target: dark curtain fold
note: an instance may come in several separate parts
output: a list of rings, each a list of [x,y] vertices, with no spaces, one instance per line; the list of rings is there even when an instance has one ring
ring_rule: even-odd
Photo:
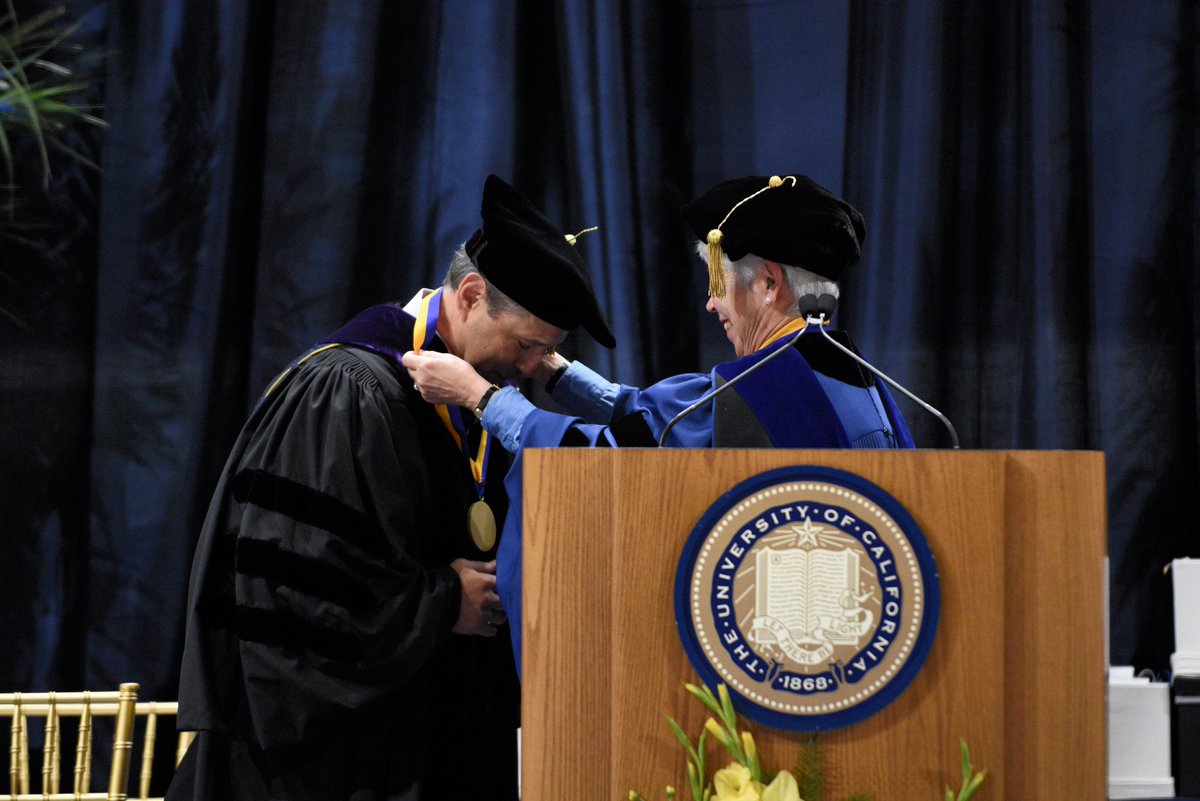
[[[88,641],[89,521],[92,494],[89,485],[89,444],[94,425],[90,403],[96,372],[94,349],[97,235],[95,214],[99,175],[52,151],[46,192],[23,192],[18,197],[19,225],[4,225],[0,232],[0,510],[0,638],[5,644],[0,677],[8,686],[51,686],[60,681],[77,686],[83,681],[82,655]],[[11,136],[15,185],[20,188],[41,186],[40,157],[31,140]],[[75,41],[84,48],[99,49],[105,41],[104,9],[81,2]],[[66,144],[92,161],[101,159],[101,138],[81,130],[65,134]],[[34,14],[37,7],[17,2],[22,19]],[[97,86],[92,99],[99,103],[102,92]]]
[[[1183,500],[1200,488],[1197,456],[1196,57],[1196,3],[1157,4],[1130,15],[1125,3],[1061,1],[991,4],[905,2],[853,5],[846,194],[864,204],[870,232],[864,262],[849,283],[845,318],[866,349],[957,422],[964,445],[983,448],[1102,449],[1107,453],[1109,488],[1112,661],[1165,671],[1172,648],[1170,584],[1162,569],[1175,557],[1200,552],[1200,541]],[[920,416],[913,423],[918,443],[944,446],[949,440],[934,419]]]
[[[1161,569],[1172,556],[1200,554],[1200,537],[1188,509],[1199,488],[1197,358],[1200,351],[1198,222],[1197,189],[1198,118],[1197,25],[1200,4],[1184,2],[1153,5],[1128,15],[1115,6],[1104,17],[1093,13],[1091,42],[1095,67],[1092,92],[1095,258],[1095,307],[1100,427],[1108,464],[1113,649],[1131,663],[1160,666],[1172,648],[1170,579]]]
[[[251,44],[235,33],[254,29],[243,3],[145,4],[127,2],[108,5],[111,52],[105,115],[113,125],[106,138],[100,225],[91,462],[92,485],[88,627],[84,681],[88,687],[113,686],[122,681],[139,680],[146,696],[173,697],[181,635],[184,578],[189,568],[191,544],[206,507],[213,466],[223,459],[211,450],[232,442],[228,431],[212,430],[217,421],[232,422],[223,405],[246,406],[244,378],[227,372],[242,345],[228,341],[248,331],[222,302],[247,284],[226,272],[232,232],[240,232],[233,194],[244,56]],[[216,388],[228,393],[214,405],[209,398]]]
[[[174,697],[190,552],[224,456],[259,391],[289,360],[360,308],[440,282],[452,250],[477,227],[480,188],[489,171],[507,177],[569,231],[600,226],[579,241],[620,346],[612,353],[574,336],[566,350],[629,384],[712,366],[729,348],[704,308],[702,269],[677,209],[687,199],[728,176],[802,171],[850,199],[868,219],[864,261],[847,278],[840,320],[870,358],[951,416],[966,448],[1102,448],[1108,458],[1113,661],[1164,670],[1171,650],[1169,581],[1161,569],[1173,557],[1200,552],[1186,502],[1200,487],[1200,325],[1197,320],[1197,2],[1142,3],[1135,15],[1119,0],[1062,0],[725,3],[714,0],[516,2],[339,0],[322,3],[78,0],[69,8],[89,21],[82,34],[108,54],[100,175],[66,169],[57,174],[56,239],[31,252],[7,243],[0,252],[0,406],[5,531],[0,543],[0,633],[10,648],[0,667],[0,685],[30,689],[142,681],[147,696]],[[934,419],[905,406],[920,445],[944,448],[949,438]],[[25,15],[47,3],[27,0],[17,7]]]

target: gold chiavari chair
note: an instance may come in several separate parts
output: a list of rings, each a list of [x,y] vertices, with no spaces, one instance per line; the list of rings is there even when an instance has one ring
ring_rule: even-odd
[[[118,691],[26,693],[0,694],[0,717],[10,717],[10,795],[0,795],[0,801],[122,801],[126,800],[137,719],[142,717],[142,754],[139,777],[139,799],[148,799],[159,716],[177,714],[177,703],[137,702],[138,683],[123,683]],[[91,792],[92,740],[95,720],[100,717],[115,717],[115,722],[108,792]],[[32,791],[30,779],[29,721],[38,718],[44,719],[40,793]],[[70,791],[64,789],[61,775],[63,720],[76,719],[75,759]],[[177,766],[194,734],[180,732],[174,761]]]

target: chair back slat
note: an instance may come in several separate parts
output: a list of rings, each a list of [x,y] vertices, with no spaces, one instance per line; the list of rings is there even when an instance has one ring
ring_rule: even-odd
[[[53,693],[51,693],[48,705],[44,730],[44,739],[42,769],[42,788],[50,793],[56,793],[59,773],[58,768],[59,723],[58,714]]]
[[[120,700],[120,691],[87,691],[67,692],[58,691],[42,693],[19,692],[13,693],[0,693],[0,716],[7,716],[11,712],[5,708],[19,703],[31,714],[41,708],[40,714],[44,714],[52,695],[61,713],[67,714],[66,709],[72,704],[82,705],[86,702],[97,708],[107,705],[114,709],[107,714],[115,714],[115,709]]]
[[[134,724],[136,712],[136,701],[138,684],[121,684],[119,706],[114,737],[113,760],[110,772],[109,797],[112,801],[124,801],[128,784],[128,774],[132,753]]]
[[[0,801],[125,801],[132,767],[132,753],[136,736],[142,736],[137,798],[148,800],[153,776],[153,763],[158,737],[158,720],[161,715],[176,716],[179,710],[176,702],[137,702],[138,684],[128,683],[115,692],[0,693],[0,718],[10,717],[10,740],[9,795],[0,794]],[[92,748],[97,717],[115,717],[112,757],[109,774],[109,785],[106,792],[91,792]],[[31,792],[29,756],[30,717],[44,717],[40,792]],[[70,792],[63,792],[62,772],[64,755],[62,745],[65,718],[77,718],[74,762]],[[182,731],[178,733],[175,757],[176,768],[196,734]],[[144,731],[138,732],[137,717],[146,718]]]
[[[21,716],[20,743],[20,778],[22,791],[28,793],[30,786],[29,763],[28,728],[28,720],[26,714],[22,711]]]
[[[19,694],[12,701],[12,720],[10,730],[10,763],[9,767],[10,779],[10,792],[15,793],[20,792],[20,775],[21,735],[22,715]]]
[[[80,720],[77,732],[76,758],[74,770],[74,780],[73,791],[77,794],[85,793],[90,783],[91,731],[92,723],[92,711],[86,697],[80,715]]]
[[[139,792],[138,799],[145,799],[149,797],[157,724],[157,710],[151,710],[146,716],[146,725],[143,737],[143,749],[140,775]]]

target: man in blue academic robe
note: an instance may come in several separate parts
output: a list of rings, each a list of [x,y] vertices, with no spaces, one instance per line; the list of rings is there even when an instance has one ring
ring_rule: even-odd
[[[828,331],[844,271],[859,260],[866,225],[856,209],[804,176],[753,176],[722,183],[683,208],[684,215],[699,241],[698,249],[709,265],[710,295],[706,308],[718,318],[737,356],[707,372],[673,376],[642,390],[608,381],[582,364],[548,352],[536,376],[571,416],[539,410],[511,387],[495,391],[482,417],[483,425],[517,458],[505,482],[511,503],[506,538],[498,554],[497,580],[520,666],[521,538],[510,535],[521,525],[521,453],[525,448],[569,446],[618,447],[663,445],[674,447],[913,448],[914,444],[902,415],[885,386],[853,356],[857,351],[845,332]],[[488,384],[458,359],[407,354],[403,362],[431,397],[474,397]],[[709,399],[710,394],[728,384],[728,389]]]

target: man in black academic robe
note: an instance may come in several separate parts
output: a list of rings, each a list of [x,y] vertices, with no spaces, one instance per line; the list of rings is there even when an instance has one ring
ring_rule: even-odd
[[[179,727],[199,732],[167,792],[170,801],[238,801],[248,799],[509,801],[516,798],[519,689],[507,637],[494,636],[505,621],[495,587],[495,532],[475,516],[482,498],[495,520],[504,520],[507,504],[501,483],[509,463],[501,447],[490,449],[476,422],[492,389],[471,410],[427,404],[400,364],[402,352],[423,349],[454,353],[496,382],[533,374],[543,355],[580,324],[605,346],[614,346],[582,262],[563,234],[511,187],[492,175],[485,184],[481,229],[455,256],[445,285],[434,293],[424,289],[407,304],[369,308],[295,362],[267,389],[240,435],[217,486],[194,557],[180,693]]]

